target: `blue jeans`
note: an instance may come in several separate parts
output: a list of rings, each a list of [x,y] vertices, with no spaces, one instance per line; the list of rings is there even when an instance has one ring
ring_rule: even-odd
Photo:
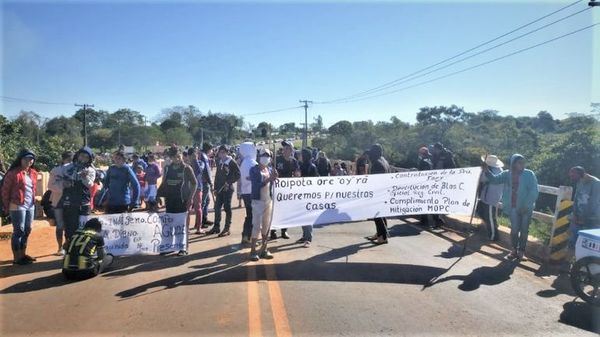
[[[27,241],[28,237],[31,232],[31,228],[34,215],[34,206],[28,210],[21,210],[9,211],[10,215],[13,226],[13,233],[11,239],[11,246],[13,250],[24,250],[27,245]]]
[[[207,184],[206,186],[205,184],[206,188],[203,188],[202,193],[202,223],[206,223],[208,219],[208,207],[210,200],[210,191]]]
[[[510,234],[513,247],[516,251],[524,252],[527,244],[528,238],[529,227],[533,211],[531,210],[519,211],[515,208],[511,208],[510,212],[511,230]]]
[[[311,242],[312,240],[312,233],[313,227],[310,225],[306,225],[308,226],[302,226],[303,236],[301,237],[305,240],[303,241],[307,241]]]

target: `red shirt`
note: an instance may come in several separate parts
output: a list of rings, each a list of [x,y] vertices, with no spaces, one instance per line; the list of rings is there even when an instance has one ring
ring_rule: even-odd
[[[26,171],[18,168],[7,172],[3,179],[4,180],[1,193],[2,200],[7,208],[11,204],[22,205],[24,204],[25,190],[25,177]],[[29,171],[29,176],[32,182],[32,195],[35,201],[37,186],[37,180],[38,172],[34,169],[30,168]]]

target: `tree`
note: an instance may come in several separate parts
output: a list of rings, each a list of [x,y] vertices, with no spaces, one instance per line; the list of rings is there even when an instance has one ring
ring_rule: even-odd
[[[450,123],[458,121],[464,112],[464,108],[455,105],[451,105],[450,107],[443,106],[427,107],[420,108],[416,118],[418,123],[426,125],[429,124],[436,124],[441,122]]]
[[[313,122],[310,126],[313,132],[321,132],[323,129],[323,122],[322,117],[323,116],[319,115],[318,116],[314,118],[314,124]]]
[[[186,128],[181,127],[169,129],[164,133],[164,137],[166,144],[175,144],[183,146],[193,145],[193,138],[189,133]]]
[[[95,110],[92,108],[87,108],[85,113],[87,124],[88,122],[88,127],[95,128],[101,127],[105,125],[109,116],[109,112],[102,110]],[[83,116],[83,109],[78,109],[72,117],[78,121],[80,126],[82,125],[84,119]]]
[[[351,122],[343,120],[331,125],[328,130],[330,134],[335,135],[345,136],[349,136],[353,131],[353,127]]]
[[[284,124],[283,124],[279,127],[279,131],[280,133],[285,135],[288,134],[295,134],[296,132],[297,131],[295,122],[289,122]]]
[[[272,124],[262,121],[264,122],[261,122],[257,125],[255,134],[259,137],[265,138],[269,137],[273,129],[273,128]]]

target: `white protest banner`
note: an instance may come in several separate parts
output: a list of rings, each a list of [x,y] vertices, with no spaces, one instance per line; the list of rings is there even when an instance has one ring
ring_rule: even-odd
[[[153,254],[183,250],[187,250],[187,232],[186,227],[187,213],[161,213],[136,212],[130,213],[98,215],[80,216],[80,228],[88,220],[92,218],[98,218],[102,224],[102,235],[104,239],[106,251],[116,256],[124,255]]]
[[[274,203],[273,207],[272,228],[284,228],[300,226],[364,220],[376,217],[387,217],[422,214],[462,214],[471,215],[481,170],[479,166],[444,170],[418,171],[384,174],[352,176],[337,176],[302,178],[280,178],[275,183],[273,195]]]

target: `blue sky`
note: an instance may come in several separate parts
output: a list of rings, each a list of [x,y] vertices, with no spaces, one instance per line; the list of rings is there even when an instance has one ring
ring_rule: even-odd
[[[298,99],[329,100],[366,90],[435,63],[557,9],[573,1],[475,1],[465,2],[437,1],[343,2],[252,2],[152,1],[138,2],[75,1],[2,1],[2,96],[64,103],[69,105],[46,105],[2,100],[2,113],[13,117],[21,110],[32,110],[47,118],[73,114],[76,109],[71,103],[91,103],[110,112],[123,107],[139,110],[151,120],[158,118],[162,109],[175,105],[194,105],[205,111],[246,114],[298,105]],[[571,112],[589,112],[590,101],[600,102],[600,66],[599,47],[600,25],[592,29],[524,53],[459,75],[383,97],[352,103],[311,106],[308,118],[321,114],[327,126],[339,120],[387,120],[394,115],[404,121],[413,122],[419,107],[456,104],[470,111],[497,109],[504,115],[532,115],[546,109],[559,119]],[[406,85],[437,76],[491,59],[600,21],[599,7],[485,54]],[[245,120],[255,124],[264,120],[276,124],[303,121],[303,109],[279,113],[245,116]],[[523,31],[529,30],[586,7],[587,0]]]

